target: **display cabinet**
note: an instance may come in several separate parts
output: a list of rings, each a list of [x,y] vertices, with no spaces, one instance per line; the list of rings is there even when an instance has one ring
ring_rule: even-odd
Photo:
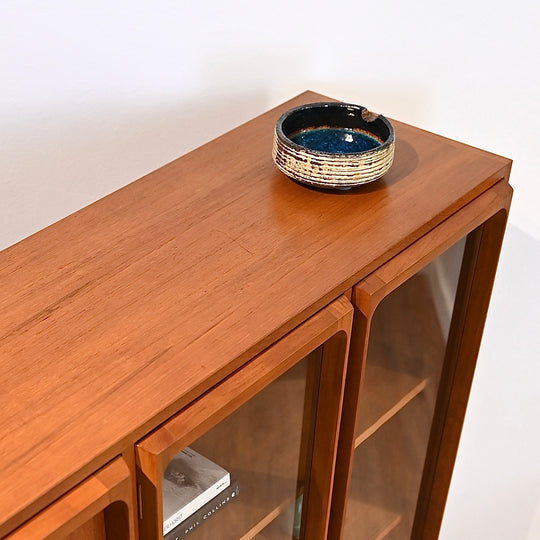
[[[392,168],[376,183],[348,191],[318,191],[295,184],[278,170],[270,157],[275,120],[289,107],[329,99],[308,91],[102,199],[0,253],[0,411],[0,535],[2,539],[161,540],[179,537],[225,540],[329,540],[436,539],[439,532],[511,198],[510,160],[395,121],[395,159]],[[206,495],[198,501],[210,519],[186,511],[192,522],[173,529],[182,512],[170,512],[169,496],[184,485]],[[203,456],[221,476],[208,489],[198,476],[188,479],[175,467],[181,453]],[[229,497],[225,504],[208,495]]]

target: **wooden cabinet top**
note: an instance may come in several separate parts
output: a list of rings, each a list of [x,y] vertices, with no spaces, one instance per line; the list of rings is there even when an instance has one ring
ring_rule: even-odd
[[[58,222],[0,253],[0,358],[2,366],[0,396],[0,536],[49,502],[185,405],[360,280],[364,276],[500,180],[508,177],[511,161],[395,121],[396,149],[394,166],[383,179],[354,191],[331,193],[312,190],[292,182],[275,167],[271,155],[273,128],[278,115],[294,105],[326,98],[308,91]]]

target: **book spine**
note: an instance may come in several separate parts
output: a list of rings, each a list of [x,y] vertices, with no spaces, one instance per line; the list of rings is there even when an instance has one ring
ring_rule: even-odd
[[[235,479],[228,488],[218,495],[183,522],[179,524],[170,532],[164,538],[164,540],[180,540],[184,538],[201,525],[210,519],[216,513],[229,503],[235,500],[239,493],[239,484]]]
[[[180,523],[186,519],[195,512],[210,501],[228,487],[230,486],[230,475],[228,472],[224,477],[219,480],[202,493],[193,499],[167,519],[163,524],[163,534],[165,535]]]

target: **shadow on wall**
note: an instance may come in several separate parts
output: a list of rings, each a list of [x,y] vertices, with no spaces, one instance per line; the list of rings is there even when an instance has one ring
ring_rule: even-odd
[[[540,341],[538,337],[540,290],[537,285],[540,268],[540,242],[513,225],[508,225],[495,281],[493,293],[479,356],[441,534],[441,540],[452,540],[458,538],[520,539],[537,540],[540,536],[540,448],[538,382],[540,378]]]
[[[110,104],[99,104],[70,112],[53,112],[32,119],[32,123],[20,124],[4,133],[0,153],[0,250],[81,208],[246,121],[267,108],[268,96],[262,91],[243,94],[219,95],[208,94],[203,100],[170,100],[157,105],[124,103]]]

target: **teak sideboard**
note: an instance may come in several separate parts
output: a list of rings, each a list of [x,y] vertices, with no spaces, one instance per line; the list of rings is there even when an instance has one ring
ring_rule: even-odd
[[[238,497],[191,527],[190,539],[286,539],[329,540],[433,539],[438,536],[511,199],[510,160],[395,121],[396,147],[394,166],[380,181],[349,191],[326,192],[305,188],[286,178],[273,164],[271,154],[273,128],[278,116],[291,106],[328,99],[308,91],[39,232],[0,253],[0,357],[2,368],[0,399],[0,536],[11,540],[52,539],[163,539],[163,474],[172,457],[187,445],[229,471],[239,487]],[[183,526],[174,530],[174,538],[184,535]]]

